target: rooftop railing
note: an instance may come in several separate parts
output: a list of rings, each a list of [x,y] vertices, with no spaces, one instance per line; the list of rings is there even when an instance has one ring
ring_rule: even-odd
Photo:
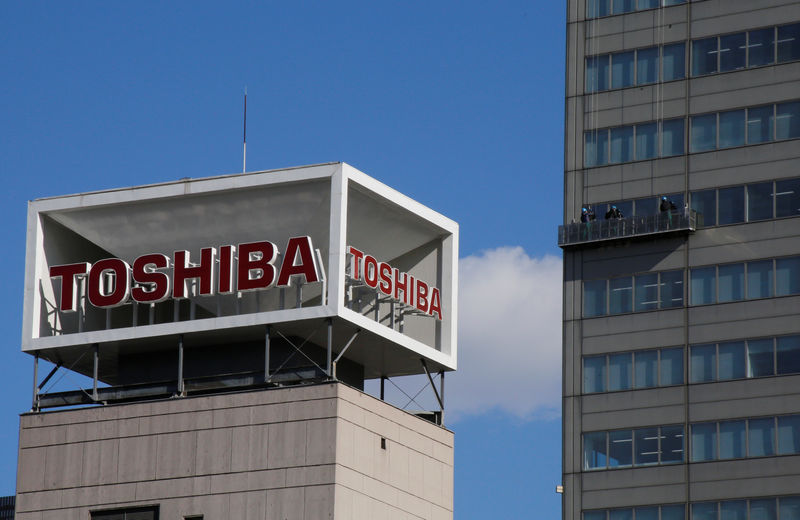
[[[567,248],[604,242],[657,235],[677,233],[690,233],[696,230],[697,214],[694,210],[686,209],[660,213],[655,215],[638,216],[616,219],[601,220],[599,219],[584,223],[575,223],[559,226],[558,245],[562,248]]]

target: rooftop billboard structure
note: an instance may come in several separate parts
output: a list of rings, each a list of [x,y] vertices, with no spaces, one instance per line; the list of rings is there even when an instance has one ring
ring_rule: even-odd
[[[109,384],[131,384],[157,380],[163,372],[158,367],[175,356],[177,342],[203,354],[206,375],[227,370],[226,360],[237,355],[235,350],[273,338],[327,345],[327,373],[335,355],[355,366],[361,380],[456,369],[456,349],[458,224],[342,162],[302,167],[205,178],[39,199],[29,202],[22,350]],[[266,348],[266,373],[272,369]]]

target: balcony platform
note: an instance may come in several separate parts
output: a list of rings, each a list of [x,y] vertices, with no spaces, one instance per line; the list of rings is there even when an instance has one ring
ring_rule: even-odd
[[[564,249],[595,246],[608,243],[612,241],[630,240],[640,238],[692,233],[696,230],[697,220],[697,213],[693,210],[677,210],[679,211],[666,212],[655,215],[637,216],[619,219],[601,220],[600,219],[585,223],[575,223],[559,226],[558,235],[558,246]]]

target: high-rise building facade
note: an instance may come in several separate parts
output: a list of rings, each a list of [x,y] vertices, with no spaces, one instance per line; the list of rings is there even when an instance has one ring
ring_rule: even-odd
[[[559,231],[559,244],[564,250],[563,311],[563,519],[568,520],[800,520],[800,2],[791,0],[568,0],[565,141],[564,224]]]

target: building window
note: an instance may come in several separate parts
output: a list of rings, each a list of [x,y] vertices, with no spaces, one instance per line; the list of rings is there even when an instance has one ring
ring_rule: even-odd
[[[691,139],[690,152],[702,152],[716,149],[717,145],[716,137],[717,121],[717,114],[706,114],[708,115],[694,116],[691,119]]]
[[[585,66],[586,92],[589,93],[651,84],[659,82],[659,72],[661,68],[663,81],[677,80],[685,78],[685,43],[682,42],[661,47],[657,46],[615,53],[592,56],[586,58]]]
[[[662,47],[662,75],[663,81],[669,81],[673,80],[684,79],[686,75],[686,48],[685,43],[681,42],[676,44],[666,45]]]
[[[773,218],[774,212],[773,204],[774,198],[773,182],[768,182],[764,183],[752,184],[746,186],[747,207],[747,213],[746,215],[747,221],[751,221],[765,220]]]
[[[742,419],[715,422],[695,423],[691,425],[690,451],[690,462],[698,462],[778,455],[791,455],[800,454],[800,415],[783,416]]]
[[[789,217],[800,215],[800,179],[790,179],[786,180],[776,181],[775,195],[776,203],[776,218]],[[800,103],[797,107],[800,108]]]
[[[800,58],[800,23],[781,26],[777,27],[777,52],[778,62],[792,61]]]
[[[757,144],[772,141],[774,137],[773,135],[774,119],[774,105],[769,105],[762,107],[756,107],[747,109],[747,140],[748,144]]]
[[[745,144],[745,118],[746,111],[743,109],[733,111],[721,112],[719,115],[719,139],[718,148],[725,148],[741,146]]]
[[[800,137],[800,102],[789,102],[787,103],[781,103],[776,105],[776,139],[790,139]]]
[[[111,510],[99,511],[95,511],[90,513],[91,520],[159,520],[159,506],[149,506],[147,507],[123,508]]]
[[[587,0],[586,7],[586,18],[590,19],[627,13],[637,10],[642,10],[651,9],[659,7],[659,0]],[[661,4],[665,7],[683,4],[688,0],[661,0]]]
[[[685,507],[682,503],[675,505],[659,505],[629,508],[622,508],[606,510],[583,511],[583,520],[685,520]]]
[[[744,271],[745,264],[741,263],[716,266],[699,267],[690,269],[690,305],[699,305],[737,301],[764,297],[763,294],[774,294],[780,296],[800,294],[800,257],[774,259],[774,269],[770,268],[771,260],[747,262],[748,270]],[[762,285],[771,281],[773,269],[775,273],[774,280],[774,289]],[[753,288],[753,292],[745,294],[744,287]],[[756,278],[751,282],[749,278],[751,274]]]
[[[691,41],[692,75],[698,76],[744,69],[748,67],[758,67],[772,64],[776,62],[781,63],[800,59],[800,23],[782,26],[759,29],[740,33],[698,39]]]
[[[683,461],[684,445],[684,433],[682,425],[674,425],[602,432],[592,432],[584,434],[584,469],[602,469],[646,466],[651,465],[679,463]]]
[[[800,373],[800,335],[771,338],[750,339],[741,341],[732,341],[715,344],[690,345],[689,378],[690,383],[699,383]]]
[[[638,274],[633,277],[622,277],[609,280],[592,280],[584,282],[584,317],[593,317],[611,314],[617,314],[679,307],[683,306],[684,293],[683,288],[684,270],[676,270],[657,273],[646,273]],[[638,202],[635,208],[648,208],[649,204],[640,204]],[[652,199],[653,205],[657,204],[657,199]],[[635,215],[640,216],[637,209]]]
[[[589,393],[637,389],[683,384],[683,348],[678,347],[593,356],[583,357],[583,393]]]

